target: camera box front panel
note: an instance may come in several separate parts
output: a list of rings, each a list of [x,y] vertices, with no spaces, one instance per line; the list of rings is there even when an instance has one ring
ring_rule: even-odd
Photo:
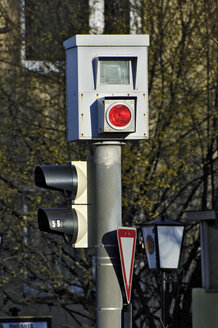
[[[108,36],[91,36],[92,41],[88,36],[76,36],[65,42],[66,54],[67,104],[67,141],[84,140],[136,140],[148,138],[148,96],[147,73],[147,48],[149,43],[148,36],[136,36],[140,45],[136,46],[137,40],[132,35]],[[129,118],[129,122],[123,128],[117,127],[117,121],[111,122],[108,116],[108,108],[119,102],[121,105],[113,109],[114,117],[121,116],[121,120]]]

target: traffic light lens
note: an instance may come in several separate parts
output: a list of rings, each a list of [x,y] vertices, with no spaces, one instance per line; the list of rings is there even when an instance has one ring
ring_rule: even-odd
[[[126,127],[124,126],[128,125],[131,119],[131,112],[128,107],[122,104],[118,104],[120,105],[116,105],[111,108],[109,114],[109,120],[112,125],[119,128]]]

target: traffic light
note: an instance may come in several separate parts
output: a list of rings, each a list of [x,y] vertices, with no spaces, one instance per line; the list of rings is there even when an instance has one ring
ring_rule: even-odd
[[[57,234],[64,236],[66,242],[74,247],[80,248],[93,246],[94,240],[93,232],[91,230],[94,226],[93,222],[94,212],[94,185],[92,162],[82,161],[76,161],[65,165],[49,165],[37,166],[35,169],[35,182],[36,186],[47,189],[63,192],[67,200],[68,204],[66,208],[40,208],[38,211],[38,225],[40,230],[45,232]]]

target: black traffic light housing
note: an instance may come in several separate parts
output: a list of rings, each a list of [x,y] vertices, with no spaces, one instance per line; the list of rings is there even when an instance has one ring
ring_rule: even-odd
[[[75,166],[69,164],[67,165],[53,165],[55,166],[49,165],[37,166],[35,169],[35,182],[36,186],[48,189],[59,191],[64,191],[72,193],[72,199],[76,196],[78,184],[78,177],[77,172],[75,168]]]
[[[68,207],[64,208],[40,208],[38,211],[38,225],[40,230],[46,232],[64,236],[66,242],[75,247],[88,247],[93,245],[93,234],[91,230],[94,226],[92,222],[94,206],[93,174],[92,163],[85,161],[79,161],[64,165],[49,165],[37,166],[35,169],[35,182],[36,186],[47,189],[64,192],[64,193],[68,198]]]

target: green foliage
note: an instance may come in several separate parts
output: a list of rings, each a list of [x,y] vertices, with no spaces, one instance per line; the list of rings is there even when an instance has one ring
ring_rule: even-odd
[[[81,315],[72,308],[72,304],[82,304],[82,314],[94,322],[94,283],[92,274],[91,255],[66,247],[59,238],[40,233],[36,225],[37,207],[63,205],[63,200],[54,193],[40,192],[34,186],[34,169],[37,164],[63,164],[73,160],[84,159],[91,151],[90,144],[65,143],[65,78],[64,69],[63,56],[62,41],[76,33],[89,33],[87,1],[53,1],[54,5],[50,12],[49,1],[27,1],[26,9],[28,33],[24,34],[19,3],[11,1],[11,7],[0,1],[0,58],[0,137],[0,232],[5,232],[1,263],[2,269],[0,284],[3,295],[2,308],[10,301],[20,306],[35,303],[61,306],[71,314],[77,324],[81,325]],[[123,148],[122,176],[123,198],[123,223],[131,225],[141,223],[157,217],[164,212],[172,219],[183,218],[185,210],[214,208],[218,182],[217,145],[218,118],[217,111],[217,39],[216,7],[214,1],[142,0],[135,1],[133,11],[138,17],[135,21],[137,33],[149,34],[151,42],[149,49],[149,81],[150,137],[148,141],[128,143]],[[134,327],[158,327],[159,291],[158,278],[150,274],[145,266],[142,252],[139,247],[137,254],[133,296],[134,302]],[[195,228],[187,233],[183,263],[186,272],[181,281],[181,290],[171,294],[171,316],[174,327],[190,327],[189,315],[186,323],[181,319],[183,311],[190,312],[190,291],[199,274],[199,255],[198,232]],[[129,0],[115,1],[106,1],[105,33],[129,33],[127,15]],[[38,60],[38,69],[34,70],[29,62],[23,62],[24,43],[27,57],[25,59]]]
[[[134,9],[144,14],[140,25],[138,21],[138,33],[145,33],[150,35],[151,44],[149,48],[149,96],[150,118],[150,139],[145,142],[140,142],[123,147],[123,218],[129,224],[138,224],[157,218],[165,212],[170,219],[181,219],[186,217],[186,210],[214,209],[218,191],[217,134],[218,129],[217,112],[217,36],[216,7],[212,1],[203,2],[195,1],[164,1],[158,2],[150,0],[141,2],[139,7]],[[185,276],[177,275],[180,291],[173,282],[168,286],[171,291],[167,312],[169,327],[191,327],[190,309],[191,305],[191,288],[201,286],[200,271],[199,232],[195,227],[186,233],[182,265],[185,271]],[[139,250],[137,254],[134,287],[134,321],[138,327],[159,327],[160,317],[158,312],[161,302],[159,298],[160,288],[160,277],[148,271],[142,264],[142,255]]]
[[[1,72],[0,79],[0,115],[1,119],[0,132],[0,194],[0,232],[5,233],[2,252],[0,285],[2,293],[1,302],[1,308],[6,310],[11,302],[19,306],[32,304],[47,304],[61,306],[79,323],[83,314],[89,322],[93,322],[94,315],[93,300],[93,288],[94,284],[92,274],[91,256],[67,247],[61,239],[38,233],[37,220],[37,209],[41,206],[63,206],[63,199],[54,193],[40,192],[36,189],[34,181],[34,170],[36,165],[51,164],[63,164],[73,160],[85,159],[89,151],[85,145],[67,144],[65,137],[65,81],[64,66],[62,62],[56,62],[58,55],[64,51],[60,46],[66,37],[71,37],[72,29],[64,32],[55,38],[57,31],[57,20],[54,25],[54,15],[61,15],[61,21],[68,20],[69,26],[73,26],[69,16],[75,8],[69,7],[70,1],[60,2],[61,10],[49,14],[47,6],[50,2],[35,2],[36,6],[41,6],[39,14],[53,32],[46,35],[46,45],[40,33],[36,39],[36,29],[33,34],[27,34],[26,45],[27,56],[30,57],[29,42],[33,45],[32,51],[38,49],[40,53],[32,52],[38,61],[38,70],[31,69],[31,63],[20,57],[21,47],[23,43],[20,17],[14,6],[10,8],[4,7],[4,15],[13,21],[13,30],[9,33],[3,34],[0,61]],[[82,304],[81,309],[71,309],[72,304]],[[57,52],[50,49],[52,43],[59,46]],[[75,28],[79,29],[78,25],[83,23],[74,21]],[[47,59],[53,62],[53,68],[48,64]],[[40,26],[36,16],[35,26]],[[77,3],[78,11],[82,2]],[[83,29],[87,32],[84,24]]]
[[[175,218],[180,218],[185,210],[189,208],[214,208],[216,195],[215,184],[217,177],[217,169],[215,165],[217,158],[217,102],[216,98],[217,82],[217,43],[215,39],[217,26],[215,17],[216,9],[213,2],[201,3],[194,1],[190,3],[178,1],[163,1],[158,4],[153,1],[144,1],[138,9],[143,10],[144,14],[140,32],[149,34],[151,42],[149,49],[149,95],[150,117],[150,138],[148,142],[141,142],[134,145],[131,144],[123,148],[124,160],[128,155],[128,161],[123,161],[124,204],[127,218],[130,212],[131,217],[135,217],[135,213],[142,213],[146,215],[147,219],[156,217],[161,213],[166,211]]]

